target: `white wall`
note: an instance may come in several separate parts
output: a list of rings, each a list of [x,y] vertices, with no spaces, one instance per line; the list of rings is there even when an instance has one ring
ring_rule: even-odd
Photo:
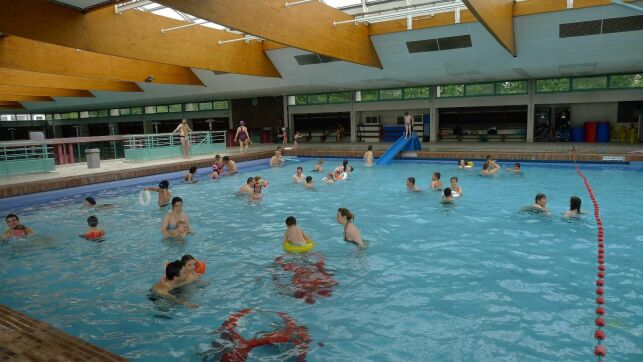
[[[586,122],[590,121],[609,122],[615,124],[617,123],[618,109],[618,102],[603,102],[601,103],[585,103],[571,104],[571,119],[572,127],[582,126]]]

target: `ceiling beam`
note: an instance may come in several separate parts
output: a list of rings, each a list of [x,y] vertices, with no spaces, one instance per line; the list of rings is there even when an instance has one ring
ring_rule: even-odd
[[[513,16],[513,0],[463,0],[463,2],[478,20],[501,45],[513,56],[517,56]]]
[[[0,110],[6,110],[21,109],[25,109],[25,107],[20,104],[21,103],[15,102],[4,102],[0,101]]]
[[[6,94],[30,96],[40,96],[63,97],[95,97],[92,93],[86,90],[56,88],[34,87],[3,85],[0,84],[0,94]]]
[[[176,84],[181,85],[204,85],[190,68],[186,67],[143,61],[95,53],[32,40],[15,36],[9,36],[0,42],[0,67],[55,74],[111,79],[136,82],[143,82],[149,77],[153,77],[152,83]]]
[[[34,96],[14,95],[0,94],[0,101],[10,102],[50,102],[54,101],[54,99],[50,97],[44,96]]]
[[[160,29],[186,25],[184,22],[153,14],[140,11],[130,11],[117,14],[110,6],[86,14],[42,0],[0,0],[0,31],[26,38],[72,48],[110,55],[153,62],[241,74],[271,77],[279,77],[280,75],[258,42],[240,42],[222,45],[218,44],[218,40],[238,39],[239,35],[201,26],[197,26],[177,31],[161,33]]]
[[[142,92],[142,90],[136,83],[94,78],[66,76],[51,74],[8,69],[4,68],[0,68],[0,84],[4,85],[34,87],[57,88],[85,90],[117,91],[120,92]]]
[[[283,0],[154,0],[156,2],[191,15],[256,36],[289,46],[353,63],[382,68],[381,64],[369,36],[368,26],[364,24],[352,25],[354,24],[333,25],[335,21],[353,20],[355,17],[317,1],[313,1],[295,6],[286,7]]]

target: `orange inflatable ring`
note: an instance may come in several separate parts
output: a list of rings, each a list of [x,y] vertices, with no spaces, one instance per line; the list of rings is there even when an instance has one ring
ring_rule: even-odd
[[[245,316],[255,312],[255,310],[248,308],[239,311],[232,315],[224,322],[219,330],[222,338],[231,341],[234,346],[231,350],[225,351],[221,357],[221,361],[230,362],[246,361],[251,350],[257,347],[268,345],[287,344],[292,344],[297,351],[299,360],[305,360],[309,344],[311,340],[306,327],[298,325],[293,318],[282,312],[269,312],[275,314],[283,320],[284,326],[284,330],[278,330],[273,332],[258,334],[260,336],[249,340],[244,339],[236,329],[238,321]]]
[[[206,270],[206,263],[203,261],[201,261],[197,260],[195,264],[195,272],[198,274],[204,274]]]
[[[91,231],[93,232],[89,232],[81,236],[83,237],[90,240],[93,240],[102,238],[105,234],[103,231]]]

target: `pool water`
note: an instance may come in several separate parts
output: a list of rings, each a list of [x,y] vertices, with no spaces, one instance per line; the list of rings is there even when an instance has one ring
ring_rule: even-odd
[[[185,242],[162,240],[159,227],[164,211],[138,204],[139,186],[119,186],[94,193],[98,203],[114,203],[116,207],[92,212],[79,207],[84,194],[65,196],[56,201],[19,209],[21,220],[39,233],[35,237],[0,244],[0,302],[127,358],[142,361],[215,359],[218,333],[213,333],[230,315],[245,308],[284,312],[309,330],[308,361],[495,361],[592,360],[596,262],[596,228],[588,195],[572,165],[523,164],[524,174],[480,177],[472,170],[458,170],[454,163],[398,162],[386,167],[365,168],[355,159],[356,170],[347,181],[328,186],[320,181],[324,175],[312,173],[316,160],[303,160],[280,168],[255,170],[216,181],[205,180],[193,185],[172,181],[171,193],[182,198],[194,232]],[[581,165],[599,201],[605,229],[606,255],[606,345],[609,359],[640,362],[643,349],[643,219],[639,216],[643,191],[643,172],[622,167]],[[311,263],[323,258],[323,271],[330,280],[330,293],[295,299],[288,274],[275,260],[285,254],[280,247],[286,219],[291,214],[317,244]],[[178,259],[186,252],[207,262],[207,272],[201,281],[184,289],[179,297],[200,305],[195,309],[147,300],[148,290],[163,276],[163,262]],[[437,192],[425,192],[433,171],[441,171],[443,183],[457,175],[465,194],[452,205],[442,205]],[[363,251],[343,241],[343,228],[334,220],[338,207],[350,208],[369,247]],[[232,194],[255,173],[271,181],[262,202],[254,204]],[[88,242],[76,236],[86,229],[85,219],[95,212],[108,235],[103,243]],[[547,193],[551,216],[522,213],[519,209],[532,203],[537,192]],[[250,359],[270,361],[293,357],[289,349],[261,348],[250,353]],[[560,218],[573,194],[581,197],[586,215],[573,221]],[[291,177],[299,165],[316,180],[314,191],[292,184]],[[405,179],[413,175],[425,193],[405,192]],[[260,325],[265,316],[246,325],[246,334],[270,329]],[[325,169],[340,165],[342,160],[326,159]],[[4,202],[0,207],[6,214],[12,206]],[[295,264],[304,262],[289,257]]]

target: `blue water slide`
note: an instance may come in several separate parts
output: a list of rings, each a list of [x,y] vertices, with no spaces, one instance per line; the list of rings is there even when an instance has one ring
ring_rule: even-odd
[[[406,138],[402,136],[383,154],[379,158],[376,163],[378,165],[385,165],[390,163],[394,157],[408,145],[415,137]]]

